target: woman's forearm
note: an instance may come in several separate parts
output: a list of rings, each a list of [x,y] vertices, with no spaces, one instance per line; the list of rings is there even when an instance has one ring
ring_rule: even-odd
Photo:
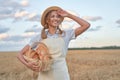
[[[90,25],[87,21],[83,20],[83,19],[71,14],[68,14],[67,17],[74,20],[75,21],[79,24],[80,24],[82,28],[82,26],[85,27],[89,27]]]
[[[27,61],[25,60],[21,54],[22,53],[18,53],[17,57],[23,64],[27,66]]]
[[[17,57],[24,65],[29,66],[26,64],[28,64],[26,60],[24,59],[23,55],[26,50],[28,50],[29,45],[27,45],[18,53]]]
[[[90,27],[90,24],[86,21],[81,18],[78,17],[69,13],[68,13],[67,17],[74,20],[75,21],[80,25],[79,27],[75,29],[75,35],[76,37],[80,35],[81,34]]]

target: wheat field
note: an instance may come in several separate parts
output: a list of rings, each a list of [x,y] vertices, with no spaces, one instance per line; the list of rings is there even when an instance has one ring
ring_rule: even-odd
[[[68,66],[71,79],[72,80],[120,80],[120,50],[70,50],[68,51],[67,60]],[[16,58],[17,52],[0,52],[0,80],[32,80],[32,71],[31,71],[27,68]]]

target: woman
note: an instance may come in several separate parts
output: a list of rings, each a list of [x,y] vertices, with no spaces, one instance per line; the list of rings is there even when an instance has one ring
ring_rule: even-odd
[[[84,20],[76,16],[71,14],[64,10],[59,7],[55,6],[53,6],[48,8],[43,12],[43,14],[41,19],[41,23],[43,27],[43,28],[42,32],[30,41],[30,43],[23,48],[18,55],[19,60],[29,68],[33,70],[34,71],[39,71],[39,76],[38,75],[38,80],[70,80],[68,70],[66,63],[66,60],[65,60],[68,47],[69,41],[75,38],[85,31],[89,28],[90,24]],[[25,51],[30,47],[36,47],[38,42],[42,42],[41,41],[45,43],[47,46],[54,61],[52,65],[52,66],[51,70],[44,72],[40,71],[39,70],[39,66],[38,66],[33,63],[28,63],[22,56]],[[66,30],[62,31],[59,27],[62,22],[63,21],[65,17],[67,17],[73,20],[79,24],[80,26],[74,30],[75,29]]]

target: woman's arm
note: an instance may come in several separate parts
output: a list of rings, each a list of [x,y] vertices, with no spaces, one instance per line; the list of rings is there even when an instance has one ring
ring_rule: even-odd
[[[30,47],[31,46],[27,45],[18,53],[17,57],[21,62],[29,68],[34,71],[39,71],[39,66],[34,63],[30,62],[28,62],[24,59],[23,55]]]
[[[67,12],[61,9],[62,10],[58,10],[58,14],[62,16],[63,17],[67,17],[77,22],[80,26],[79,27],[75,29],[75,35],[76,37],[82,33],[90,27],[90,24],[86,21],[78,17]]]
[[[17,57],[22,63],[28,67],[28,62],[24,59],[23,54],[28,50],[30,46],[28,45],[27,45],[18,53]]]
[[[75,37],[76,37],[85,31],[90,27],[90,24],[86,21],[78,17],[71,14],[67,14],[69,15],[67,17],[72,19],[77,22],[80,26],[79,27],[75,29]]]

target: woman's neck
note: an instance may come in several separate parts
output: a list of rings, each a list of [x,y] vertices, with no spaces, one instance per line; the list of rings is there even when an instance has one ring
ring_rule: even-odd
[[[48,32],[51,34],[55,34],[57,30],[57,27],[53,28],[55,27],[49,27]]]

